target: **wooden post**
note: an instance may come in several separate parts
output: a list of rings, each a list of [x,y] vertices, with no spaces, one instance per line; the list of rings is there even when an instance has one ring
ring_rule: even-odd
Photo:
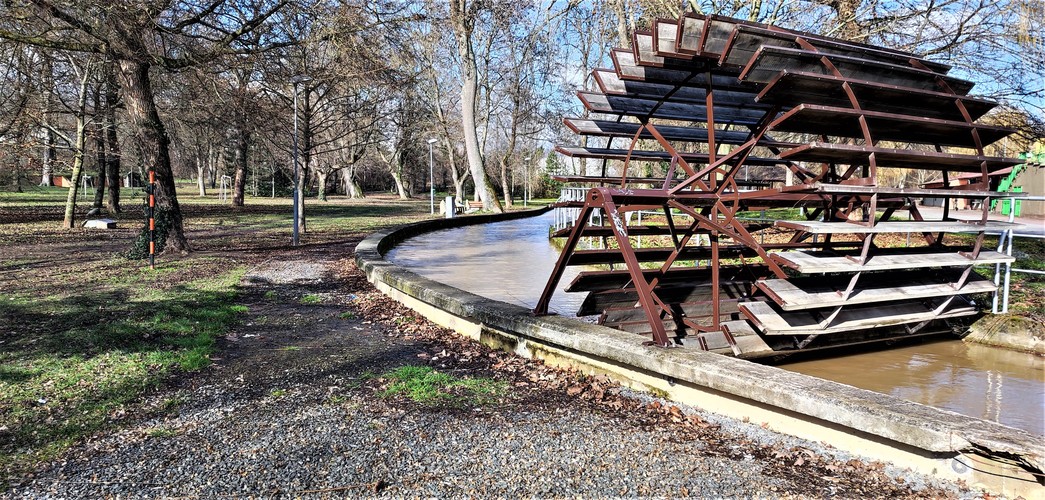
[[[155,192],[156,184],[155,171],[150,168],[149,173],[148,202],[149,208],[148,212],[149,222],[149,266],[151,270],[155,270]]]

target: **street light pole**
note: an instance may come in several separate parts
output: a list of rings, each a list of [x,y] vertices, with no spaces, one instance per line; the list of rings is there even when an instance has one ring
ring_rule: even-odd
[[[294,106],[293,115],[293,146],[292,151],[294,171],[293,176],[293,217],[292,246],[299,246],[299,237],[301,222],[301,204],[304,201],[300,199],[300,173],[298,155],[298,88],[299,84],[311,81],[310,77],[299,75],[292,78],[291,82],[293,86],[293,102]]]
[[[437,142],[435,138],[431,138],[427,140],[430,152],[430,212],[433,216],[435,214],[434,209],[434,196],[435,192],[434,185],[434,161],[433,144]]]
[[[299,175],[298,152],[298,86],[300,82],[296,78],[293,82],[293,101],[294,105],[293,122],[293,165],[294,169],[293,174],[293,217],[292,246],[299,246],[299,227],[300,222],[299,215]]]
[[[524,207],[528,207],[529,191],[529,164],[531,157],[527,156],[524,160]]]

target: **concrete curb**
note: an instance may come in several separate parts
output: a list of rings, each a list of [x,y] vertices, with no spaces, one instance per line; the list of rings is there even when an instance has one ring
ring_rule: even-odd
[[[643,346],[637,336],[616,330],[553,316],[536,317],[523,307],[488,299],[429,279],[398,267],[382,258],[385,252],[399,242],[414,235],[435,230],[535,215],[545,210],[427,221],[373,234],[356,246],[356,261],[371,282],[387,294],[442,324],[486,343],[551,362],[607,373],[627,384],[716,413],[768,423],[774,430],[829,444],[862,455],[916,468],[922,472],[983,485],[992,491],[1045,498],[1045,488],[1027,470],[1041,472],[1045,467],[1045,448],[1040,437],[1021,430],[857,388],[743,360],[696,350],[670,349]]]

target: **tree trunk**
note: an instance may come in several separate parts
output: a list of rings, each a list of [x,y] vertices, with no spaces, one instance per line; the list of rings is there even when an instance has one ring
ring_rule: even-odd
[[[482,202],[484,209],[496,212],[504,212],[487,177],[480,148],[475,116],[478,99],[477,91],[478,81],[476,62],[471,36],[477,12],[474,5],[468,5],[462,0],[454,1],[451,8],[454,33],[458,43],[462,86],[461,100],[462,114],[462,127],[464,135],[466,156],[475,187],[476,194]]]
[[[95,148],[95,160],[97,171],[97,176],[95,180],[95,193],[92,207],[100,211],[103,205],[106,188],[106,183],[108,178],[107,171],[107,165],[105,155],[105,147],[104,138],[101,121],[95,116],[90,135],[94,138]],[[94,107],[96,116],[100,104],[99,93],[96,92],[94,98]]]
[[[53,85],[53,68],[50,56],[46,56],[41,59],[42,67],[42,75],[44,80],[43,87],[45,89],[44,102],[42,112],[43,125],[42,129],[44,142],[43,149],[41,182],[40,186],[54,186],[53,175],[53,166],[57,156],[55,145],[55,134],[50,128],[50,118],[51,104],[53,97],[53,93],[49,90]]]
[[[195,157],[196,163],[198,191],[200,197],[206,197],[207,193],[206,190],[206,164],[200,154],[198,149]]]
[[[208,154],[207,161],[209,186],[212,190],[217,188],[218,169],[217,164],[218,158],[218,154],[215,150],[213,144],[208,146]]]
[[[53,165],[57,156],[55,145],[55,135],[53,131],[49,129],[44,129],[44,144],[43,153],[41,186],[54,186],[53,175]]]
[[[67,199],[62,227],[70,230],[74,225],[75,204],[79,186],[81,182],[86,138],[86,114],[87,84],[88,78],[84,74],[80,89],[76,119],[76,132],[74,148],[74,160],[70,180],[71,184]]]
[[[186,252],[190,249],[183,228],[182,213],[177,198],[176,189],[169,152],[169,139],[156,107],[149,77],[149,63],[122,59],[119,63],[119,80],[124,99],[127,116],[136,141],[141,147],[144,165],[155,172],[157,184],[155,193],[157,209],[165,219],[166,239],[163,251]]]
[[[15,193],[22,193],[23,191],[21,179],[21,172],[20,163],[16,160],[14,163],[14,171]]]
[[[245,125],[241,125],[237,139],[235,172],[233,184],[233,189],[232,206],[240,207],[244,206],[246,173],[247,170],[250,133],[245,130]]]
[[[633,14],[626,0],[613,0],[608,3],[616,18],[616,26],[617,42],[619,47],[631,47],[631,34],[634,30],[634,21]]]
[[[327,201],[326,190],[329,172],[323,169],[317,169],[317,180],[318,186],[317,199],[320,201]]]
[[[106,180],[109,185],[109,190],[106,196],[106,208],[111,213],[118,213],[124,210],[120,206],[120,184],[122,180],[120,174],[120,145],[119,140],[116,136],[116,101],[118,97],[115,82],[109,85],[109,89],[106,94],[106,110],[102,114],[102,131],[106,136]]]
[[[501,183],[504,194],[505,206],[510,207],[514,206],[513,200],[512,183],[508,173],[508,165],[509,161],[507,155],[501,158],[500,162]]]
[[[311,112],[310,100],[311,92],[306,84],[304,95],[301,118],[301,142],[299,151],[300,155],[299,165],[300,167],[299,177],[296,182],[298,186],[298,205],[299,231],[303,233],[306,231],[305,204],[305,195],[308,184],[308,179],[311,156],[312,137],[311,122]]]
[[[454,195],[456,199],[463,200],[465,196],[464,187],[469,174],[468,170],[459,173],[455,154],[454,147],[447,134],[444,138],[444,146],[447,152],[447,160],[455,190]]]
[[[828,30],[826,34],[847,40],[864,42],[867,34],[857,21],[859,13],[858,11],[861,0],[814,0],[819,4],[827,6],[835,12],[836,16],[835,24],[834,28]]]
[[[464,200],[467,196],[466,190],[465,186],[467,182],[467,177],[461,176],[460,179],[454,179],[453,181],[455,189],[455,199],[460,200]]]
[[[361,187],[355,177],[355,165],[353,164],[343,169],[341,174],[345,187],[346,194],[349,198],[356,199],[361,199],[366,197]]]
[[[402,168],[392,169],[391,173],[400,199],[407,200],[412,197],[408,183],[403,177],[402,172]]]
[[[102,117],[106,148],[105,156],[108,190],[106,198],[106,208],[111,215],[122,212],[120,203],[121,167],[121,153],[117,133],[115,115],[115,110],[118,104],[119,95],[113,66],[109,64],[106,69],[105,100]]]

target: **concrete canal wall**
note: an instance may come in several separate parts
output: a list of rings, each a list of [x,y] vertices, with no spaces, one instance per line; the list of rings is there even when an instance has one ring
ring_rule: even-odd
[[[1045,467],[1045,445],[1040,437],[1021,430],[857,388],[743,360],[692,349],[668,349],[644,346],[640,337],[617,330],[554,316],[536,317],[523,307],[495,301],[428,279],[386,261],[382,256],[397,243],[417,234],[462,225],[492,222],[542,213],[535,211],[428,221],[373,234],[358,245],[355,253],[358,265],[382,292],[439,324],[490,345],[554,365],[574,367],[588,373],[605,373],[626,385],[711,412],[763,424],[776,431],[827,444],[869,458],[912,468],[925,474],[957,480],[997,493],[1028,498],[1045,498],[1041,472]]]

